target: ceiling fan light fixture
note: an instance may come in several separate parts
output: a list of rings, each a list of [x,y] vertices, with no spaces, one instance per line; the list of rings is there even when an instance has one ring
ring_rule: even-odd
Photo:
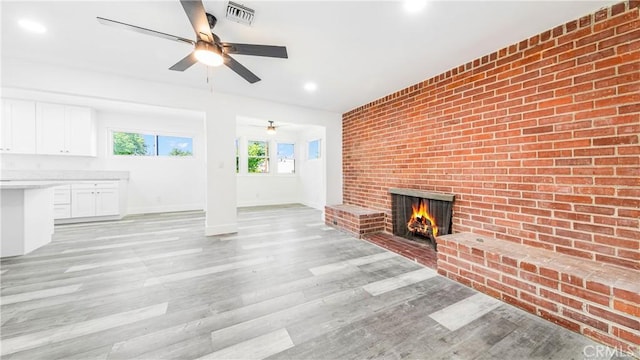
[[[305,90],[309,92],[313,92],[317,90],[317,84],[313,82],[308,82],[303,85],[304,90]]]
[[[215,46],[204,41],[198,41],[195,48],[194,53],[195,58],[200,62],[208,66],[221,66],[224,62],[223,58]]]
[[[403,3],[405,10],[410,13],[416,13],[420,12],[426,8],[427,4],[427,0],[404,0]]]
[[[271,135],[275,134],[276,132],[276,127],[273,125],[273,121],[269,121],[268,120],[269,124],[267,128],[267,133]]]
[[[20,19],[18,22],[19,26],[28,31],[33,33],[42,34],[46,33],[47,30],[45,26],[40,23],[33,20],[27,19]]]

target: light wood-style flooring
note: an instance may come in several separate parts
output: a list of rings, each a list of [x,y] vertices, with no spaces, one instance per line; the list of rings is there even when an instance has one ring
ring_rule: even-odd
[[[3,359],[369,359],[597,359],[586,355],[601,345],[438,275],[436,272],[388,251],[323,225],[321,211],[298,205],[239,209],[239,233],[212,237],[204,237],[204,213],[194,212],[131,216],[120,221],[57,226],[52,243],[25,256],[1,260],[0,266],[1,295],[1,355]]]

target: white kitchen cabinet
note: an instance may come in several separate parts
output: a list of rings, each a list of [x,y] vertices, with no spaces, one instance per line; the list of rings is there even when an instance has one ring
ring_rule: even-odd
[[[119,215],[119,191],[117,182],[94,182],[90,183],[79,183],[71,185],[71,218],[85,217],[108,216]]]
[[[32,154],[36,154],[36,103],[32,101],[8,99],[2,99],[2,114],[0,130],[0,153]]]
[[[53,188],[54,192],[54,219],[67,219],[71,217],[71,185],[62,185]]]
[[[37,102],[36,107],[36,122],[37,150],[38,154],[59,155],[96,156],[96,125],[92,109],[84,107]]]

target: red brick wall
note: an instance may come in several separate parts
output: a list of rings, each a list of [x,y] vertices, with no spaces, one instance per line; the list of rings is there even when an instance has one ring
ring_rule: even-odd
[[[630,0],[569,22],[343,114],[344,203],[390,212],[391,206],[390,187],[455,193],[453,232],[471,232],[640,270],[640,3]]]

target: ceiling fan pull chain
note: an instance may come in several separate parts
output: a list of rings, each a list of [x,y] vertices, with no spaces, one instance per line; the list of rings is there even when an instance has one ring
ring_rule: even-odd
[[[213,76],[213,69],[210,67],[206,67],[207,75],[207,82],[209,85],[210,92],[213,93],[214,91],[214,86],[212,78]]]

